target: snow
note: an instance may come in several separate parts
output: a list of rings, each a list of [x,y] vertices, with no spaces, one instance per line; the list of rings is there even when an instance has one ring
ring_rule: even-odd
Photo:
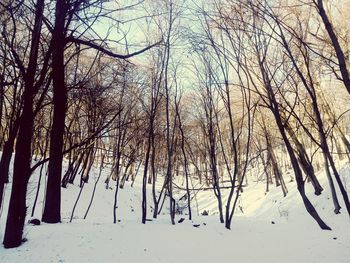
[[[98,183],[94,202],[86,220],[83,217],[89,202],[98,171],[94,170],[89,183],[85,185],[72,222],[69,222],[73,206],[79,191],[79,186],[69,184],[67,189],[62,189],[62,224],[43,224],[39,226],[25,225],[24,237],[28,239],[22,246],[12,249],[0,248],[0,262],[121,262],[144,262],[148,263],[165,262],[237,262],[306,262],[311,263],[350,262],[350,223],[345,210],[339,215],[334,215],[325,176],[321,175],[321,183],[325,190],[321,196],[312,196],[312,189],[308,186],[309,196],[324,220],[332,227],[333,231],[322,231],[307,213],[296,190],[294,182],[286,183],[290,193],[283,199],[281,189],[272,185],[269,193],[265,195],[265,184],[250,182],[240,199],[243,212],[238,210],[233,220],[231,230],[227,230],[219,222],[216,208],[216,201],[211,191],[200,192],[197,196],[199,211],[197,211],[195,201],[192,202],[194,218],[192,222],[187,219],[186,209],[182,215],[177,215],[176,221],[183,217],[185,221],[172,226],[167,211],[163,210],[158,219],[141,224],[141,171],[133,188],[127,181],[124,189],[119,189],[117,216],[119,221],[113,225],[113,215],[114,189],[105,189],[104,178],[108,173],[107,169]],[[30,215],[38,177],[36,172],[31,179],[28,189],[28,211]],[[5,207],[0,217],[0,238],[2,241],[5,225],[7,207]],[[41,218],[44,187],[41,187],[38,206],[34,217]],[[344,166],[342,173],[345,180],[350,174],[350,167]],[[6,187],[5,206],[8,202],[10,184]],[[209,211],[209,216],[199,215],[204,210]],[[149,195],[148,205],[152,205],[152,199]],[[149,208],[148,219],[153,215]],[[147,192],[151,193],[150,185]],[[195,228],[193,224],[200,224]]]

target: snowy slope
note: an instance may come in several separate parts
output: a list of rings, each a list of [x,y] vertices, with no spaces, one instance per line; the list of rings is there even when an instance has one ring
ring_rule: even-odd
[[[211,191],[200,192],[197,196],[198,214],[194,200],[192,204],[195,217],[191,223],[185,213],[177,216],[177,220],[182,217],[186,218],[185,222],[171,226],[168,214],[164,211],[157,220],[141,225],[141,191],[140,176],[132,188],[127,181],[124,189],[119,190],[118,215],[118,224],[113,224],[113,215],[114,189],[106,189],[103,183],[107,170],[98,183],[94,202],[86,221],[83,218],[92,192],[94,181],[97,177],[97,171],[93,171],[90,182],[85,186],[72,223],[69,223],[72,208],[80,188],[72,184],[66,189],[62,189],[63,200],[62,209],[63,224],[32,226],[28,224],[25,227],[25,237],[29,240],[18,248],[5,250],[0,246],[0,262],[143,262],[223,262],[227,261],[252,262],[328,262],[350,262],[350,222],[344,211],[342,215],[333,215],[326,181],[321,174],[321,182],[325,189],[324,194],[318,197],[312,195],[312,188],[308,189],[313,202],[325,221],[332,227],[334,231],[321,231],[304,209],[293,182],[288,183],[289,195],[284,199],[279,188],[272,187],[271,191],[265,195],[265,185],[251,182],[242,195],[240,202],[243,212],[237,210],[237,215],[233,220],[231,231],[225,229],[219,222],[216,210],[216,203]],[[30,213],[38,178],[37,172],[31,179],[28,192],[28,210]],[[0,238],[2,241],[5,224],[6,207],[0,217]],[[40,219],[44,187],[42,187],[35,216]],[[341,173],[345,176],[350,176],[350,168],[345,166]],[[204,210],[209,211],[210,216],[197,215]],[[8,200],[10,184],[6,191],[6,200]],[[149,206],[152,203],[149,195]],[[151,211],[147,217],[151,219]],[[197,223],[200,227],[193,227]]]

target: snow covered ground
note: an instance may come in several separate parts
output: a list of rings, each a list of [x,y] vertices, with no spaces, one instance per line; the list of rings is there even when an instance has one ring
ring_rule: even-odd
[[[242,208],[233,219],[232,230],[227,230],[219,223],[215,199],[210,191],[201,192],[197,195],[198,211],[195,200],[192,202],[194,217],[192,222],[187,219],[186,211],[181,215],[177,215],[177,219],[186,218],[185,222],[171,225],[167,211],[154,221],[148,221],[146,225],[141,224],[141,186],[138,179],[132,188],[127,181],[124,189],[120,189],[117,213],[118,223],[113,225],[113,213],[114,189],[105,189],[104,178],[98,183],[94,202],[86,220],[83,219],[97,175],[97,171],[92,174],[89,184],[85,185],[74,216],[73,222],[69,224],[72,208],[79,191],[78,186],[69,185],[67,189],[62,189],[62,223],[54,225],[44,224],[37,226],[26,224],[24,237],[29,240],[18,248],[6,250],[0,246],[0,263],[31,262],[140,262],[148,263],[165,262],[197,263],[212,262],[306,262],[311,263],[350,262],[350,221],[343,208],[341,215],[334,215],[325,177],[321,177],[321,182],[325,189],[324,194],[318,197],[312,195],[312,188],[308,189],[313,202],[325,221],[332,227],[333,231],[321,231],[305,210],[293,182],[288,183],[289,195],[284,199],[280,189],[272,186],[269,193],[265,194],[265,184],[250,182],[244,192],[239,203]],[[28,192],[28,211],[30,215],[38,177],[37,172],[31,179]],[[5,207],[0,217],[0,238],[2,241],[5,225],[7,207]],[[40,193],[38,206],[34,217],[41,218],[44,186]],[[350,176],[350,168],[345,166],[342,172],[344,179]],[[6,205],[9,196],[10,184],[6,190]],[[199,215],[204,210],[209,211],[209,216]],[[347,183],[348,190],[350,186],[350,178]],[[152,203],[149,197],[149,206]],[[152,216],[150,211],[148,218]]]

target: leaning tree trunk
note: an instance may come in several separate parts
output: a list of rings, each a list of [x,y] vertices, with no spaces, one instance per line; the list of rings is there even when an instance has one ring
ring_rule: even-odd
[[[289,124],[287,122],[285,125],[286,132],[287,131],[291,138],[296,148],[296,149],[298,156],[298,160],[301,166],[301,167],[306,175],[310,180],[314,188],[314,191],[315,195],[319,195],[322,193],[323,189],[318,180],[315,174],[314,169],[310,160],[303,145],[302,144],[299,140]]]
[[[3,244],[5,248],[11,248],[19,246],[22,242],[22,237],[26,212],[26,200],[27,186],[31,173],[31,169],[30,165],[31,159],[31,145],[33,133],[34,116],[33,109],[33,99],[36,93],[34,85],[35,77],[37,66],[37,62],[42,23],[44,4],[44,0],[38,0],[36,4],[34,25],[32,35],[30,54],[27,71],[24,77],[23,112],[20,118],[18,137],[16,145],[16,153],[14,161],[14,167],[11,193]]]
[[[287,149],[291,162],[294,171],[297,184],[297,188],[301,196],[306,209],[309,214],[313,217],[320,227],[321,229],[326,230],[332,230],[321,218],[318,214],[316,210],[308,198],[305,192],[305,187],[303,178],[302,173],[293,149],[291,145],[284,129],[284,126],[280,117],[278,110],[278,105],[274,98],[273,100],[274,108],[272,109],[275,119],[277,125]],[[271,96],[271,97],[275,97],[274,96],[273,92]]]
[[[275,94],[271,85],[270,79],[261,61],[259,64],[260,69],[263,79],[269,98],[271,104],[270,109],[274,116],[276,123],[281,135],[287,149],[295,176],[297,184],[297,188],[301,196],[306,209],[309,214],[313,217],[320,227],[321,229],[326,230],[332,230],[321,218],[318,214],[315,208],[310,201],[307,196],[305,192],[305,187],[302,173],[292,146],[289,140],[285,129],[285,125],[282,120],[280,113],[280,108],[275,96]]]
[[[282,173],[279,166],[277,162],[277,159],[272,147],[269,136],[267,133],[267,131],[265,131],[265,136],[267,147],[268,160],[269,158],[270,162],[267,163],[271,165],[272,170],[274,173],[276,183],[276,187],[281,186],[281,188],[284,196],[285,198],[288,192],[288,191],[283,178]]]
[[[316,97],[313,98],[313,104],[314,112],[316,120],[318,127],[319,134],[321,142],[321,147],[325,161],[327,175],[330,180],[330,186],[332,190],[332,195],[335,206],[334,212],[339,214],[340,206],[338,202],[337,196],[333,182],[331,178],[329,169],[327,160],[328,160],[340,190],[343,197],[344,203],[347,210],[349,217],[350,215],[350,203],[348,195],[334,162],[334,160],[329,148],[326,135],[324,129],[323,120],[322,122],[321,114],[318,108],[317,103]]]
[[[288,153],[290,157],[291,163],[294,171],[297,184],[297,188],[301,196],[306,209],[309,214],[313,217],[320,227],[321,229],[326,230],[331,230],[331,228],[321,219],[316,210],[306,195],[304,182],[300,168],[292,147],[284,130],[282,121],[279,117],[279,113],[275,111],[274,113],[276,122],[278,127],[286,146]]]
[[[346,60],[345,56],[340,44],[337,36],[332,25],[324,8],[323,4],[323,0],[317,0],[317,6],[319,14],[324,24],[326,30],[329,36],[334,48],[336,55],[343,82],[348,92],[350,93],[350,81],[349,72],[347,67]]]

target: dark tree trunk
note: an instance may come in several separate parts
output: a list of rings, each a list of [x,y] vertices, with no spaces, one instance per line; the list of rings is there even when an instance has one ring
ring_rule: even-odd
[[[14,146],[15,141],[19,127],[19,119],[16,119],[10,132],[10,136],[4,144],[0,162],[0,209],[1,209],[4,193],[4,187],[9,181],[9,170],[13,152]]]
[[[298,190],[301,196],[306,209],[309,214],[313,217],[320,227],[321,229],[326,230],[332,230],[321,218],[318,214],[315,208],[312,204],[308,198],[305,193],[305,187],[302,172],[299,166],[298,161],[295,154],[292,146],[289,140],[280,114],[280,110],[279,105],[277,101],[267,72],[262,63],[263,62],[259,62],[259,65],[262,76],[269,98],[271,104],[270,109],[274,116],[276,123],[286,147],[294,172]]]
[[[146,223],[147,213],[147,177],[149,162],[151,146],[151,130],[153,129],[152,124],[151,124],[149,128],[150,130],[148,136],[147,142],[147,146],[145,160],[144,170],[142,186],[142,223],[144,224]]]
[[[268,193],[269,191],[270,178],[268,168],[267,162],[265,162],[265,158],[262,154],[261,158],[263,166],[265,177],[266,175],[266,187],[265,192]]]
[[[306,209],[311,216],[313,217],[320,227],[321,229],[326,230],[331,230],[331,228],[321,219],[316,210],[308,198],[305,193],[305,187],[303,178],[302,173],[298,164],[298,162],[291,145],[285,132],[283,124],[280,118],[278,110],[277,103],[273,103],[275,104],[274,106],[273,113],[275,117],[276,122],[286,146],[288,153],[290,157],[293,169],[295,174],[295,178],[297,183],[297,187],[299,192],[301,196]]]
[[[4,239],[3,243],[5,248],[9,248],[18,247],[22,242],[22,238],[24,225],[26,214],[26,197],[28,180],[30,173],[30,168],[28,163],[25,168],[22,161],[21,165],[17,166],[14,170],[14,178],[12,184],[12,188],[9,207],[5,232]],[[15,158],[17,162],[22,159],[24,160],[25,155],[21,156],[22,157]],[[22,178],[16,175],[20,173],[23,176]],[[23,178],[25,175],[28,178]]]
[[[74,184],[74,179],[75,181],[76,176],[78,173],[80,167],[80,163],[81,164],[83,159],[84,159],[85,152],[83,151],[82,151],[79,157],[79,158],[78,162],[75,162],[75,164],[74,169],[73,169],[71,174],[70,174],[68,182],[71,184]]]
[[[42,164],[40,169],[39,178],[38,180],[36,193],[35,198],[33,204],[31,215],[31,217],[33,217],[35,212],[37,202],[39,195],[41,183],[41,181],[43,173],[43,169],[45,165],[46,164]]]
[[[95,182],[92,194],[90,200],[90,201],[84,216],[84,219],[86,219],[93,202],[96,190],[97,185],[100,179],[102,172],[104,168],[104,160],[105,156],[103,154],[100,166],[99,174],[96,181]]]
[[[82,192],[84,188],[85,183],[86,182],[82,181],[82,185],[80,187],[79,193],[74,204],[73,208],[71,213],[70,222],[72,222],[74,216],[75,210],[80,199]]]
[[[156,187],[157,173],[155,163],[156,151],[155,142],[154,133],[152,133],[152,144],[151,161],[152,181],[152,193],[154,206],[153,211],[153,218],[157,218],[159,206],[159,201],[163,192],[164,186],[163,187],[161,193],[159,194],[159,198],[157,198],[156,193]]]
[[[315,195],[319,195],[322,193],[323,189],[318,180],[315,174],[314,169],[310,160],[306,152],[305,148],[301,143],[292,129],[288,123],[286,123],[285,126],[286,131],[287,131],[291,138],[296,148],[298,157],[298,160],[301,166],[301,167],[306,175],[310,180],[314,188],[314,191]]]
[[[208,136],[212,137],[210,139],[210,162],[211,166],[213,183],[213,187],[214,193],[217,199],[219,212],[219,218],[221,223],[224,223],[223,208],[221,192],[218,175],[217,168],[216,152],[215,147],[215,139],[213,138],[214,134]]]
[[[32,35],[30,54],[27,71],[24,77],[23,111],[20,118],[18,138],[16,145],[16,153],[14,161],[14,167],[11,193],[3,244],[5,248],[10,248],[19,246],[21,244],[25,218],[26,214],[26,200],[27,186],[31,173],[31,169],[30,165],[31,159],[31,145],[33,133],[34,114],[33,111],[33,99],[36,93],[34,86],[35,77],[37,66],[38,50],[41,32],[42,21],[44,5],[44,0],[38,0],[36,4],[35,15],[35,20]]]
[[[9,181],[8,174],[9,176],[9,168],[13,150],[11,146],[9,145],[9,141],[6,141],[4,145],[0,163],[0,209],[1,209],[3,201],[4,191],[5,183],[6,185]]]
[[[61,184],[63,188],[66,188],[68,184],[70,178],[74,172],[75,170],[75,164],[77,160],[79,155],[77,153],[74,157],[70,156],[68,168],[64,176],[63,177]],[[72,159],[73,157],[73,161]]]
[[[14,161],[14,167],[12,184],[12,188],[9,207],[5,233],[4,240],[4,244],[5,248],[18,247],[21,243],[25,217],[26,215],[26,199],[27,185],[31,172],[30,164],[31,158],[31,146],[33,123],[34,119],[32,107],[33,87],[33,82],[26,84],[24,95],[24,107],[20,122],[19,135],[16,146],[16,153]],[[32,80],[34,80],[34,71]]]
[[[311,182],[314,188],[314,191],[315,195],[321,195],[323,189],[318,180],[315,174],[314,169],[311,163],[306,154],[307,153],[301,153],[299,152],[298,156],[298,160],[304,172]]]
[[[185,174],[186,186],[187,204],[188,206],[189,220],[192,220],[191,201],[191,197],[189,187],[189,168],[187,155],[185,147],[185,135],[181,119],[179,110],[179,106],[178,105],[175,101],[176,105],[176,112],[178,119],[179,124],[179,128],[181,135],[181,149],[184,161],[183,165]]]
[[[266,129],[265,132],[265,136],[267,145],[268,159],[270,161],[271,167],[274,173],[276,184],[277,188],[278,186],[282,186],[281,187],[284,197],[287,195],[288,191],[285,184],[284,180],[282,176],[282,173],[277,162],[277,159],[273,150],[272,145],[270,141],[269,134],[268,136]]]
[[[335,208],[333,209],[336,214],[340,213],[341,208],[339,204],[336,191],[333,183],[328,164],[328,160],[332,169],[340,190],[343,196],[343,199],[349,215],[350,217],[350,204],[348,196],[334,163],[332,154],[330,152],[328,144],[326,135],[324,129],[323,121],[321,117],[321,114],[318,107],[317,100],[316,96],[312,97],[312,98],[315,117],[321,142],[321,148],[323,152],[325,167],[330,186],[332,192],[332,196]]]
[[[4,144],[3,150],[0,162],[0,182],[2,179],[2,182],[7,183],[8,183],[9,169],[13,151],[15,139],[17,134],[17,130],[16,128],[15,134],[11,134],[7,141]]]
[[[309,61],[304,53],[304,56],[303,56],[307,71],[308,71],[308,80],[307,80],[299,66],[295,58],[289,45],[284,36],[280,25],[278,25],[280,28],[281,36],[283,44],[300,79],[303,85],[308,93],[312,103],[312,108],[314,112],[315,122],[316,123],[320,140],[320,146],[323,152],[325,160],[325,164],[327,164],[327,159],[328,159],[341,192],[349,215],[350,215],[350,204],[348,196],[334,163],[334,161],[327,142],[327,137],[324,128],[323,122],[319,108],[317,100],[317,94],[314,82],[312,78],[309,66]],[[336,192],[330,181],[330,186],[332,189],[332,196],[336,196]],[[339,208],[339,203],[335,208],[335,213]],[[318,3],[322,5],[322,1],[319,0]],[[336,203],[336,199],[332,200]],[[328,169],[328,166],[324,168]],[[332,178],[329,175],[328,178]]]
[[[324,8],[323,4],[323,0],[317,0],[317,3],[318,11],[323,22],[326,30],[332,42],[338,61],[339,68],[341,73],[342,79],[346,88],[350,94],[350,81],[349,72],[347,67],[346,60],[345,56],[332,25]]]
[[[0,73],[1,74],[0,77],[0,134],[2,134],[4,133],[3,126],[3,119],[2,117],[3,113],[4,95],[4,77],[3,73]],[[0,150],[2,147],[4,142],[4,138],[2,137],[0,137]],[[5,64],[5,62],[2,63]]]
[[[65,21],[67,9],[67,3],[63,0],[57,0],[56,4],[55,23],[52,39],[53,50],[52,59],[53,98],[54,109],[53,116],[52,128],[50,136],[50,158],[48,166],[48,174],[47,189],[45,201],[45,206],[42,221],[48,223],[59,223],[61,220],[60,209],[61,211],[61,178],[63,154],[63,139],[65,124],[65,119],[67,99],[67,92],[64,79],[65,79],[64,57],[65,37]]]
[[[332,178],[331,175],[329,167],[328,160],[327,156],[323,153],[324,160],[324,164],[326,172],[326,173],[329,183],[331,191],[331,194],[334,206],[334,213],[339,215],[341,207],[339,203],[335,189],[334,183]]]

